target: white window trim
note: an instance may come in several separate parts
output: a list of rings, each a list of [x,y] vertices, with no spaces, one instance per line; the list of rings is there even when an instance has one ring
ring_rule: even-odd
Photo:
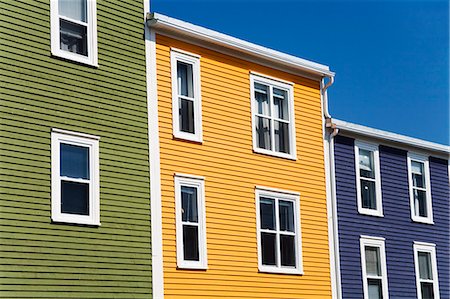
[[[431,188],[430,176],[429,163],[428,156],[408,152],[407,161],[408,169],[408,173],[409,191],[410,201],[411,219],[416,222],[424,223],[429,224],[434,224],[433,217],[432,203]],[[415,207],[413,189],[412,175],[411,162],[413,161],[420,162],[424,164],[424,170],[426,189],[426,195],[427,205],[428,217],[416,216],[414,211]]]
[[[369,299],[368,288],[367,278],[371,278],[367,274],[366,264],[365,249],[366,246],[374,247],[378,247],[380,251],[381,273],[382,286],[382,290],[383,298],[389,298],[387,272],[386,258],[385,247],[385,239],[380,237],[366,236],[360,235],[360,244],[361,264],[363,284],[363,289],[364,299]]]
[[[421,292],[420,276],[418,258],[418,252],[426,252],[430,253],[432,266],[433,284],[434,293],[435,297],[434,299],[440,299],[439,289],[438,272],[437,268],[436,249],[436,245],[431,243],[417,242],[415,241],[413,245],[414,253],[414,258],[416,278],[417,298],[422,299]]]
[[[171,48],[171,65],[172,99],[172,106],[173,136],[176,138],[188,140],[201,143],[203,141],[202,118],[201,89],[200,66],[200,56],[195,54],[173,48]],[[183,132],[179,129],[179,105],[177,85],[177,60],[192,65],[193,77],[194,99],[194,122],[195,134]]]
[[[270,273],[291,274],[303,275],[302,246],[302,241],[300,217],[300,199],[299,195],[295,195],[297,192],[285,191],[280,192],[270,191],[273,188],[263,187],[259,187],[255,189],[256,214],[258,257],[258,268],[260,272]],[[294,216],[296,233],[295,237],[296,251],[296,268],[276,266],[263,265],[262,262],[261,233],[260,222],[261,224],[260,215],[260,197],[263,196],[285,200],[289,200],[294,202]],[[280,258],[280,247],[278,244],[277,249],[277,254],[279,260]]]
[[[88,23],[87,30],[88,56],[81,55],[73,52],[65,51],[60,49],[60,33],[58,0],[51,0],[50,3],[51,35],[51,51],[52,55],[92,66],[98,67],[98,57],[97,34],[97,23],[96,0],[87,0],[87,17]]]
[[[297,160],[296,142],[295,121],[294,104],[294,100],[293,85],[288,83],[283,80],[278,80],[270,78],[266,76],[260,75],[255,74],[254,72],[250,72],[250,86],[251,100],[252,122],[253,152],[259,153],[293,160]],[[266,85],[270,85],[278,88],[283,89],[288,91],[289,103],[289,128],[290,136],[289,134],[290,142],[290,154],[276,152],[275,149],[271,150],[264,149],[258,148],[257,144],[256,125],[256,114],[257,108],[255,102],[254,86],[255,82],[259,82]],[[272,143],[274,149],[274,143],[273,141],[274,137],[271,133]],[[273,110],[273,106],[271,103],[271,109]],[[271,115],[273,115],[273,111],[272,111]]]
[[[382,194],[380,168],[379,149],[377,144],[368,143],[356,140],[354,145],[355,157],[355,167],[356,179],[357,195],[357,199],[358,213],[362,214],[374,216],[383,217]],[[362,206],[361,187],[359,163],[359,149],[369,150],[373,152],[374,163],[375,173],[375,188],[377,209],[376,210],[364,208]]]
[[[99,166],[99,137],[80,133],[53,129],[51,135],[51,174],[52,180],[51,189],[52,193],[51,197],[52,207],[52,221],[79,224],[93,225],[100,226],[100,209]],[[91,177],[90,185],[89,204],[89,209],[90,215],[85,215],[67,214],[61,212],[61,204],[60,149],[61,143],[83,146],[89,148],[90,177]]]
[[[207,251],[206,228],[205,194],[204,179],[198,176],[192,176],[185,174],[177,174],[174,176],[175,194],[176,224],[177,267],[181,269],[207,269]],[[197,202],[198,210],[198,226],[199,256],[199,261],[194,261],[184,260],[183,243],[183,231],[182,214],[181,191],[181,185],[186,186],[191,186],[197,188],[198,204]]]

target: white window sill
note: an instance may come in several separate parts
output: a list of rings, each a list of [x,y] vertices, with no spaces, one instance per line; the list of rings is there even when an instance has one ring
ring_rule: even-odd
[[[361,208],[359,209],[358,210],[359,214],[370,216],[380,217],[384,217],[383,213],[381,211],[368,209]]]
[[[304,274],[302,270],[298,269],[290,268],[272,267],[268,266],[261,266],[260,264],[259,268],[259,272],[262,273],[282,274],[297,275],[302,275]]]
[[[177,269],[184,270],[208,270],[208,266],[206,265],[201,264],[197,264],[189,263],[190,264],[185,263],[181,263],[177,265]]]
[[[56,50],[52,51],[52,55],[56,57],[62,58],[64,59],[74,61],[83,64],[98,68],[98,63],[95,59],[91,58],[85,56],[70,52],[58,49],[59,50]]]
[[[283,153],[276,152],[258,148],[253,148],[253,152],[255,153],[282,158],[283,158],[295,161],[297,160],[297,157],[294,155]]]
[[[414,222],[428,224],[434,225],[434,221],[433,220],[429,218],[417,217],[412,217],[412,221]]]
[[[175,139],[184,140],[190,141],[202,144],[203,143],[202,136],[181,132],[173,132],[173,136]]]
[[[97,226],[101,226],[101,222],[97,222],[90,218],[77,215],[73,215],[67,216],[58,215],[52,217],[52,221],[56,223],[66,223],[84,225]]]

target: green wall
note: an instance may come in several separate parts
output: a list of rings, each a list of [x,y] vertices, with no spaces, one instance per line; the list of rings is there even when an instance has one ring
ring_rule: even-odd
[[[50,1],[38,0],[20,1],[0,0],[0,228],[0,298],[151,298],[150,200],[145,68],[145,52],[142,1],[97,0],[98,68],[88,66],[52,57],[50,47]],[[51,127],[100,136],[100,227],[51,223],[51,162],[50,157]]]

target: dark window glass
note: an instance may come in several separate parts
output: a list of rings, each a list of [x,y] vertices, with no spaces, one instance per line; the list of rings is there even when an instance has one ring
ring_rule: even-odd
[[[61,213],[84,215],[89,215],[89,184],[85,183],[71,182],[61,180]]]
[[[269,116],[271,115],[269,100],[268,93],[269,95],[269,87],[265,85],[257,83],[255,83],[255,98],[257,105],[258,114]]]
[[[367,246],[365,249],[365,253],[366,271],[368,275],[381,276],[380,252],[378,247],[371,247]]]
[[[419,270],[419,274],[421,279],[433,280],[432,272],[431,257],[431,256],[429,252],[418,252]]]
[[[261,237],[262,263],[264,265],[276,265],[276,234],[266,233],[261,233]]]
[[[260,211],[261,227],[262,229],[266,229],[275,230],[275,201],[274,199],[266,198],[261,198],[260,201]]]
[[[418,190],[413,190],[413,192],[416,204],[416,214],[418,214],[418,216],[425,217],[429,216],[427,214],[427,210],[426,191]]]
[[[280,235],[281,257],[281,264],[282,266],[286,266],[295,267],[296,263],[295,258],[296,254],[295,249],[295,237],[290,235]]]
[[[60,19],[60,49],[63,50],[79,54],[84,56],[88,56],[87,35],[87,27],[83,25],[77,24],[66,20]]]
[[[194,116],[194,103],[192,100],[188,100],[180,98],[179,101],[180,108],[179,109],[179,119],[180,131],[185,132],[191,133],[195,133]]]
[[[286,120],[289,120],[288,105],[287,93],[286,91],[275,88],[273,88],[274,106],[275,118]]]
[[[190,222],[197,223],[198,221],[198,217],[197,194],[197,188],[193,187],[183,186],[181,186],[182,211],[182,221],[185,222]]]
[[[414,187],[423,188],[425,188],[424,166],[424,164],[420,162],[415,161],[411,161],[411,166],[413,185]]]
[[[270,129],[271,131],[270,124],[270,120],[262,117],[257,116],[259,117],[256,117],[256,129],[258,145],[258,148],[266,149],[270,150],[272,148],[271,144]]]
[[[368,279],[368,287],[369,299],[383,299],[382,290],[382,283],[380,279]]]
[[[289,154],[290,152],[289,128],[289,124],[287,123],[282,122],[278,121],[274,121],[275,139],[275,151]]]
[[[198,234],[198,226],[183,225],[183,239],[184,259],[186,260],[195,261],[199,261],[199,255]]]
[[[178,95],[181,95],[186,97],[193,98],[194,97],[193,78],[193,65],[191,64],[186,63],[178,61],[177,64],[177,69],[178,91]]]
[[[359,149],[359,160],[360,176],[362,177],[375,179],[374,159],[373,152],[368,150],[363,149]]]
[[[421,282],[421,289],[422,299],[434,299],[434,292],[433,283],[423,282]]]
[[[279,210],[280,230],[282,231],[286,231],[295,232],[294,223],[294,205],[292,201],[287,201],[279,200]]]
[[[61,15],[72,19],[84,22],[87,22],[87,0],[59,0],[58,3],[59,15]]]
[[[377,209],[376,202],[376,197],[375,182],[362,179],[360,180],[361,190],[362,207],[368,209],[372,209],[376,210]]]
[[[89,148],[68,144],[60,143],[60,176],[63,176],[73,178],[90,179],[89,172]]]

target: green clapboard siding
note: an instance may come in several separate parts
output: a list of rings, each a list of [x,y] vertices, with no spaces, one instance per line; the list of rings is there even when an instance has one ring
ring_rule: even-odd
[[[0,82],[1,86],[0,115],[0,298],[151,298],[151,273],[150,204],[145,59],[143,16],[143,1],[97,0],[98,68],[91,67],[51,56],[50,41],[50,0],[0,0]],[[100,175],[101,227],[51,223],[51,157],[50,148],[52,127],[100,136]]]

